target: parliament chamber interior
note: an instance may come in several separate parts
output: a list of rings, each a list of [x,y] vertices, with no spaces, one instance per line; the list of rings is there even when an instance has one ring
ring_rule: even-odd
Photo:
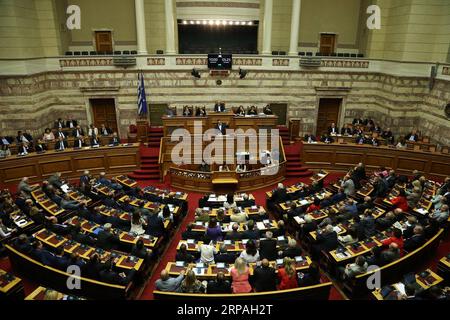
[[[450,167],[450,0],[209,0],[1,0],[0,11],[0,300],[151,300],[190,301],[367,300],[450,300],[450,238],[449,233]]]

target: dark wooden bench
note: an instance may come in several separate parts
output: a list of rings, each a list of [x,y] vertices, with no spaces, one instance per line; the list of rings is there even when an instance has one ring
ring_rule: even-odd
[[[67,294],[99,300],[109,300],[126,299],[130,291],[131,283],[127,286],[116,285],[107,283],[70,274],[43,264],[18,251],[10,245],[6,243],[5,247],[14,271],[25,278],[45,286]],[[67,281],[70,276],[80,279],[80,289],[69,290],[67,286]]]
[[[153,293],[155,299],[168,300],[250,300],[256,299],[261,300],[328,300],[330,291],[332,284],[331,282],[325,282],[317,285],[278,291],[274,291],[254,293],[232,294],[192,294],[186,293],[166,292],[154,290]]]

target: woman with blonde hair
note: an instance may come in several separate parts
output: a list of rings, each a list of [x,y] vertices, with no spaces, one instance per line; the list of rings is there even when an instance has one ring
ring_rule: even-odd
[[[200,281],[196,279],[196,275],[192,269],[188,269],[186,273],[184,280],[181,283],[180,288],[181,292],[186,293],[202,293],[206,292],[204,287]]]
[[[295,267],[295,261],[289,257],[285,257],[283,260],[283,267],[278,270],[278,274],[277,275],[280,282],[278,289],[281,290],[296,288],[298,287],[297,277],[297,273]]]
[[[249,269],[246,262],[241,258],[236,258],[234,265],[230,272],[232,280],[232,289],[233,293],[248,293],[252,291],[252,288],[249,282]]]
[[[52,289],[46,289],[43,300],[61,300],[63,297],[64,296],[60,293]]]

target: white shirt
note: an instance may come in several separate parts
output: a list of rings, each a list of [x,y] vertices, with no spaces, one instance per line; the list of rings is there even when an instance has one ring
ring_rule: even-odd
[[[61,131],[62,132],[58,132],[58,137],[61,137],[65,139],[66,138],[64,133]]]
[[[259,261],[260,259],[259,251],[257,250],[256,254],[253,256],[249,255],[245,250],[243,251],[242,251],[239,257],[246,261],[248,263],[253,263]]]
[[[200,254],[201,254],[200,258],[200,262],[205,263],[213,263],[214,261],[214,254],[218,252],[217,251],[214,246],[207,244],[202,244],[199,248]]]
[[[138,235],[141,235],[145,233],[145,229],[144,231],[142,224],[142,222],[141,220],[139,224],[133,224],[133,222],[131,222],[131,224],[130,233],[134,233]]]
[[[98,133],[98,128],[94,127],[94,129],[90,128],[89,127],[88,135],[91,136],[93,135],[93,132],[97,137]]]

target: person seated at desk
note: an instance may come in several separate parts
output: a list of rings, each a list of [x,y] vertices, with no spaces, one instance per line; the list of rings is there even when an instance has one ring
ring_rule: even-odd
[[[377,138],[375,137],[373,137],[367,142],[373,146],[379,146],[379,142]]]
[[[108,127],[105,126],[105,124],[102,124],[100,130],[100,134],[103,136],[107,136],[111,134],[112,132],[112,130]]]
[[[412,132],[411,132],[405,136],[405,140],[407,141],[411,141],[416,142],[419,140],[419,136],[416,129],[413,129]]]
[[[9,145],[12,144],[14,139],[12,137],[8,136],[0,136],[0,144],[1,146],[5,145]]]
[[[301,256],[302,254],[302,250],[295,239],[291,238],[288,242],[288,247],[282,251],[279,252],[279,256],[283,258],[288,257],[293,259],[298,256]]]
[[[155,282],[155,286],[157,290],[165,292],[178,292],[182,281],[183,281],[185,274],[185,270],[181,270],[179,276],[175,278],[176,277],[170,277],[169,273],[166,269],[162,269],[160,276],[160,279],[156,280]]]
[[[245,164],[238,164],[236,167],[236,172],[246,172],[247,170],[247,168]]]
[[[60,151],[62,151],[68,148],[68,144],[67,141],[66,141],[60,136],[58,139],[58,140],[55,145],[55,150]]]
[[[368,264],[365,257],[361,256],[358,256],[355,261],[354,263],[348,264],[346,266],[343,275],[344,279],[351,279],[357,276],[366,272],[368,267]]]
[[[202,163],[199,168],[199,171],[204,172],[210,172],[210,166],[204,161],[206,160],[202,160]]]
[[[35,150],[38,154],[39,153],[43,152],[47,150],[47,146],[44,144],[43,140],[39,138],[37,141],[37,142],[35,146]]]
[[[88,131],[88,136],[90,137],[94,136],[98,136],[98,128],[95,127],[94,124],[90,124]]]
[[[56,173],[49,177],[48,182],[51,185],[58,189],[66,182],[61,179],[61,174],[60,172],[56,172]]]
[[[110,140],[110,144],[114,146],[118,146],[120,143],[120,138],[119,140],[117,132],[113,132],[112,137]]]
[[[65,139],[67,138],[66,134],[62,131],[62,128],[58,128],[58,132],[57,130],[55,137],[56,139],[60,138]]]
[[[315,142],[317,141],[316,136],[315,136],[311,134],[306,134],[304,137],[304,141],[310,143]]]
[[[239,224],[237,223],[233,223],[231,227],[233,229],[229,232],[227,232],[224,238],[225,240],[238,241],[242,239],[242,233],[238,231],[239,229]]]
[[[31,151],[27,143],[26,142],[22,142],[22,143],[18,148],[18,155],[22,156],[27,155],[30,151],[31,153]]]
[[[198,117],[201,117],[199,116],[203,117],[207,115],[206,109],[203,105],[203,107],[198,107],[197,106],[195,115]]]
[[[51,142],[55,140],[55,137],[53,133],[50,128],[46,128],[44,132],[43,137],[44,142]]]
[[[186,244],[182,243],[177,253],[176,254],[175,260],[178,261],[182,261],[188,263],[193,263],[195,260],[195,258],[192,254],[188,253]]]
[[[406,197],[406,193],[404,189],[400,189],[399,194],[398,196],[394,198],[390,201],[395,208],[399,208],[402,209],[403,212],[408,212],[409,208],[408,202]]]
[[[345,125],[345,126],[341,128],[341,135],[344,135],[351,136],[353,133],[351,126],[349,124]]]
[[[364,133],[364,132],[361,128],[360,126],[357,126],[353,128],[353,135],[363,135]]]
[[[112,226],[110,223],[106,223],[98,234],[97,237],[97,244],[96,242],[97,247],[107,250],[116,249],[120,242],[119,238],[114,234],[113,234],[111,230]]]
[[[74,139],[73,148],[74,148],[78,149],[83,147],[84,145],[85,147],[84,138],[83,136],[78,136],[78,137]]]
[[[11,150],[10,152],[9,143],[8,145],[4,144],[2,146],[1,144],[0,151],[0,157],[6,157],[11,155]]]
[[[16,140],[17,144],[20,144],[24,142],[29,144],[30,146],[33,142],[33,139],[31,135],[25,131],[26,132],[18,131],[18,136],[17,134]]]
[[[176,108],[174,107],[170,107],[168,106],[165,110],[165,115],[170,116],[168,117],[175,116],[177,115]]]
[[[373,126],[369,128],[369,132],[374,132],[381,133],[382,131],[381,127],[377,124],[374,124]]]
[[[219,132],[219,134],[225,135],[226,133],[227,125],[223,123],[220,121],[218,121],[216,128]]]
[[[219,166],[219,171],[222,172],[229,172],[230,170],[230,169],[226,163],[225,165],[223,165]]]
[[[86,135],[84,133],[84,131],[78,124],[72,131],[72,135],[74,138],[78,138],[78,137]]]
[[[245,110],[243,106],[241,104],[237,110],[236,109],[235,115],[241,116],[245,116]]]
[[[96,135],[92,135],[90,141],[91,148],[92,147],[98,147],[100,146],[99,141]]]
[[[214,109],[215,112],[224,112],[226,111],[225,104],[226,103],[222,102],[217,101],[215,104]]]
[[[135,270],[131,269],[127,274],[124,272],[120,272],[116,271],[114,266],[113,265],[113,259],[109,259],[104,265],[104,269],[103,269],[99,272],[100,278],[103,281],[108,283],[115,284],[123,286],[127,286],[132,280],[135,274]]]
[[[333,143],[334,141],[334,139],[328,134],[325,135],[321,137],[321,142],[326,143]]]
[[[396,145],[396,148],[399,149],[405,149],[407,148],[406,141],[402,136],[402,139],[401,137]]]
[[[363,120],[360,118],[354,118],[352,123],[354,126],[357,125],[361,125],[363,124]]]
[[[336,123],[332,123],[330,127],[328,127],[328,134],[331,135],[337,135],[338,133],[338,129],[335,124]]]
[[[2,219],[0,219],[0,239],[2,239],[6,238],[10,236],[15,232],[17,231],[17,229],[9,228],[5,225],[3,223]]]
[[[195,273],[191,268],[186,271],[186,275],[183,281],[181,282],[180,287],[180,292],[185,293],[197,293],[197,294],[201,293],[205,293],[205,288],[202,282],[197,279]]]
[[[40,262],[45,265],[51,265],[55,259],[54,254],[44,248],[42,242],[38,240],[37,240],[32,244],[31,257],[34,259]]]
[[[247,222],[248,217],[246,213],[242,211],[237,208],[234,208],[232,213],[230,217],[230,221],[232,222],[239,223]]]
[[[382,138],[387,140],[389,142],[387,143],[393,144],[394,142],[394,137],[392,132],[390,128],[385,129],[387,130],[382,131],[381,136]]]
[[[360,134],[362,135],[358,135],[355,140],[355,143],[358,144],[362,144],[366,143],[366,139],[365,139],[364,135]]]
[[[77,127],[78,126],[78,122],[71,117],[73,116],[69,116],[69,118],[66,122],[66,126],[67,128],[71,128],[72,129]]]
[[[380,266],[382,266],[390,263],[397,260],[401,257],[400,251],[397,244],[394,242],[390,243],[390,244],[388,249],[383,251],[379,254],[379,260],[378,262]]]
[[[193,114],[193,112],[192,107],[186,106],[184,106],[183,109],[183,116],[192,116]]]
[[[257,110],[255,106],[251,106],[251,108],[250,106],[247,112],[248,115],[257,115],[257,113],[258,115]]]
[[[273,112],[270,106],[271,105],[266,105],[263,110],[263,113],[266,115],[273,115]]]
[[[54,129],[64,128],[65,126],[65,125],[62,119],[61,118],[57,118],[59,119],[55,121],[54,125]]]
[[[429,218],[434,220],[440,224],[442,224],[446,223],[449,217],[449,207],[447,204],[443,204],[439,209],[433,209],[433,211],[428,215],[431,217]]]
[[[218,271],[217,275],[215,280],[210,280],[207,285],[206,293],[211,294],[227,294],[231,293],[231,285],[229,281],[225,279],[225,275],[222,271]]]

